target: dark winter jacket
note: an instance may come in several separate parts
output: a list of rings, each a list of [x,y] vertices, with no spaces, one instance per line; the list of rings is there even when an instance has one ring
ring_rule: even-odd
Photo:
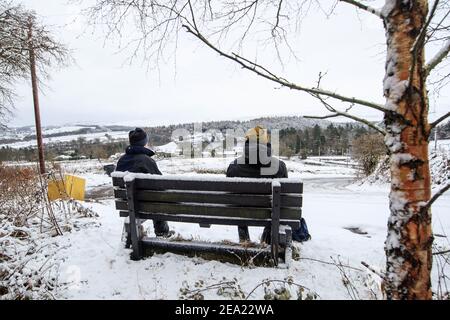
[[[135,146],[131,145],[126,148],[125,153],[119,160],[117,164],[116,171],[125,171],[137,173],[146,173],[153,174],[162,175],[157,166],[156,162],[151,158],[155,153],[151,150],[147,148],[140,146]]]
[[[227,170],[226,176],[229,177],[261,178],[287,178],[288,174],[286,166],[284,162],[276,158],[271,156],[271,144],[258,144],[253,146],[246,142],[243,155],[232,162],[229,166]],[[272,163],[278,164],[278,170],[272,174],[264,175],[262,170],[263,168],[268,169]],[[267,157],[266,161],[259,159],[259,151]]]

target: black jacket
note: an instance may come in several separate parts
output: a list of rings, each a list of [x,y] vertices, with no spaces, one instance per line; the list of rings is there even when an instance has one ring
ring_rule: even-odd
[[[133,146],[131,145],[126,148],[125,153],[119,160],[117,164],[116,171],[125,171],[137,173],[146,173],[153,174],[162,175],[157,166],[156,162],[151,158],[155,153],[151,150],[147,148],[139,146]]]
[[[248,143],[245,143],[244,154],[240,157],[234,160],[229,166],[227,170],[226,177],[263,178],[287,178],[288,174],[286,166],[284,162],[276,158],[271,156],[271,144],[259,144],[252,146]],[[264,170],[268,170],[271,164],[278,165],[277,171],[264,174]],[[267,155],[265,159],[260,159],[259,154],[259,150],[263,155]]]

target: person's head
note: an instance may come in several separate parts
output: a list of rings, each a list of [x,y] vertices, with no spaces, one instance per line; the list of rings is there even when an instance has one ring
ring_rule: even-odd
[[[259,144],[267,144],[269,143],[269,139],[268,135],[267,130],[262,127],[258,125],[258,126],[255,127],[248,130],[245,135],[246,142],[258,143]]]
[[[149,140],[147,133],[142,129],[141,128],[137,128],[129,132],[129,141],[130,145],[135,146],[146,146]]]
[[[245,161],[251,164],[267,164],[271,155],[271,144],[270,146],[267,130],[259,125],[255,127],[248,130],[245,135],[245,144],[244,153]]]

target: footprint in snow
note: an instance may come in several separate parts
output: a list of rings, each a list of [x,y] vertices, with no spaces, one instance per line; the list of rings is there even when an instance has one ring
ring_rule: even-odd
[[[367,232],[363,230],[359,227],[342,227],[347,230],[348,230],[353,233],[366,236],[366,237],[370,238],[370,237]]]

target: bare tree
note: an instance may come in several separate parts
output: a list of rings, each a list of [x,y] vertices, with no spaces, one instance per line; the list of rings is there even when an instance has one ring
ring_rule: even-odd
[[[41,80],[48,78],[49,74],[49,69],[54,66],[61,66],[67,63],[69,59],[69,53],[67,47],[54,39],[47,27],[40,23],[35,13],[26,9],[19,5],[14,5],[12,1],[0,0],[0,124],[4,123],[7,117],[11,112],[14,105],[15,93],[14,85],[21,79],[28,79],[30,76],[30,49],[33,49]],[[32,29],[33,39],[29,38],[30,25]]]
[[[432,123],[428,122],[429,103],[427,83],[434,81],[442,86],[449,77],[445,69],[439,78],[432,80],[433,72],[448,62],[448,54],[450,49],[448,1],[404,0],[387,0],[381,9],[371,8],[366,1],[338,0],[334,2],[333,8],[339,5],[351,6],[377,17],[385,29],[387,45],[384,84],[385,103],[378,103],[328,90],[321,86],[321,74],[315,85],[304,85],[287,79],[252,59],[244,57],[240,49],[248,38],[265,34],[264,44],[272,43],[276,53],[280,56],[282,46],[289,50],[289,35],[296,32],[299,23],[312,5],[318,6],[325,11],[318,0],[216,0],[99,0],[90,8],[89,14],[95,23],[105,23],[109,27],[108,36],[118,35],[128,45],[134,47],[133,59],[141,50],[149,61],[158,63],[164,56],[165,49],[171,45],[175,46],[180,30],[184,30],[222,57],[237,64],[244,69],[286,88],[310,94],[320,102],[330,113],[320,118],[345,117],[366,124],[385,136],[385,142],[390,154],[390,168],[392,179],[390,198],[390,217],[388,223],[388,234],[385,246],[387,261],[384,287],[387,299],[432,299],[430,274],[432,263],[431,247],[433,243],[430,205],[436,198],[431,196],[430,175],[428,157],[428,137],[432,128],[448,117],[448,113]],[[351,108],[367,108],[379,111],[384,118],[383,125],[377,125],[351,113]],[[442,47],[429,61],[425,63],[425,46],[431,43]],[[131,23],[137,30],[135,38],[128,38],[123,33]],[[344,111],[335,102],[349,104]],[[232,45],[227,45],[226,39],[232,39]]]

